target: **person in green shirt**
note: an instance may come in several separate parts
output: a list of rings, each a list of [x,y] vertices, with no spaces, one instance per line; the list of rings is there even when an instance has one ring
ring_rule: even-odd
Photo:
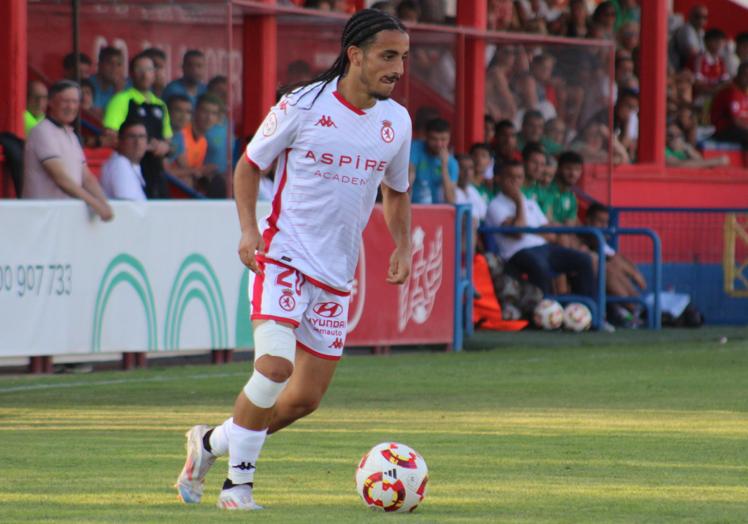
[[[493,186],[493,170],[491,152],[491,146],[487,143],[477,143],[472,144],[469,152],[474,164],[474,172],[473,183],[487,206],[494,195]]]
[[[583,171],[583,159],[581,155],[573,151],[565,151],[559,157],[556,175],[549,188],[552,198],[550,213],[551,222],[558,224],[573,226],[578,224],[577,213],[577,199],[573,189],[581,178]]]
[[[123,122],[131,120],[139,120],[145,125],[148,135],[148,151],[141,162],[141,166],[146,185],[146,195],[150,198],[168,198],[168,190],[163,169],[163,160],[170,152],[170,140],[173,134],[166,104],[154,94],[152,90],[155,79],[155,66],[152,58],[143,52],[133,58],[130,63],[130,75],[132,82],[132,87],[114,95],[106,107],[103,122],[106,134],[116,135]]]
[[[543,146],[537,142],[531,142],[526,145],[522,151],[524,171],[525,171],[525,181],[522,188],[522,192],[526,198],[536,201],[545,215],[548,216],[553,202],[553,195],[550,193],[548,185],[544,184],[543,176],[546,166],[547,159]]]
[[[24,114],[24,126],[26,138],[35,126],[45,118],[48,102],[48,91],[46,85],[39,81],[32,81],[28,83],[27,96],[27,108]]]

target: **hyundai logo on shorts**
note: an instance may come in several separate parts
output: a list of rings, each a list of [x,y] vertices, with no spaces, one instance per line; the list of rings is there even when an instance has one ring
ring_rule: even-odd
[[[335,302],[327,302],[323,303],[320,303],[314,306],[313,311],[320,316],[329,318],[333,318],[339,316],[343,311],[343,307],[339,304]]]

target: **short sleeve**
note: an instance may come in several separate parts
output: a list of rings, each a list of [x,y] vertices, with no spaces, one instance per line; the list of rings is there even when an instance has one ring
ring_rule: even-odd
[[[52,135],[47,126],[36,126],[32,131],[29,142],[34,154],[40,163],[50,159],[62,157],[61,143]]]
[[[515,216],[515,210],[510,208],[510,206],[503,204],[497,196],[489,205],[486,214],[486,221],[489,226],[499,226],[503,225],[505,221]]]
[[[421,142],[417,141],[412,141],[410,150],[409,155],[409,160],[411,165],[417,166],[420,160],[422,149],[419,147]]]
[[[126,92],[120,92],[113,97],[107,105],[104,115],[103,122],[104,127],[110,129],[117,131],[125,120],[129,109],[129,99],[125,93]]]
[[[411,131],[410,120],[407,119],[408,124],[404,139],[399,150],[387,166],[384,177],[384,183],[393,190],[403,193],[407,191],[409,187],[409,165],[411,161]]]
[[[267,169],[280,154],[294,142],[302,118],[301,109],[289,102],[288,97],[283,97],[269,112],[246,148],[245,156],[249,162],[255,164],[262,170]]]
[[[172,138],[174,134],[171,126],[169,112],[167,106],[161,101],[161,106],[163,109],[164,115],[163,120],[162,135],[165,140]]]

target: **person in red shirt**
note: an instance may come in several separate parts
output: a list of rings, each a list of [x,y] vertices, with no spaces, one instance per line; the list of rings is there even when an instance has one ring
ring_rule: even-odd
[[[718,29],[711,29],[706,32],[704,39],[705,50],[694,57],[691,67],[695,75],[695,89],[698,94],[711,95],[719,88],[720,84],[729,80],[729,75],[726,64],[721,55],[726,41],[726,36],[724,32]]]
[[[718,141],[737,142],[741,144],[744,150],[748,150],[748,62],[743,62],[739,67],[735,80],[717,94],[713,101],[711,109],[711,120],[715,128],[714,139]]]

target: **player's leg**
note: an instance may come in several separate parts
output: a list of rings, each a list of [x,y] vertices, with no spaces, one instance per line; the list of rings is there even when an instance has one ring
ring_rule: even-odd
[[[274,433],[316,410],[331,382],[337,365],[337,360],[324,359],[311,354],[301,349],[297,349],[294,372],[287,386],[280,395],[268,427],[268,434]]]

